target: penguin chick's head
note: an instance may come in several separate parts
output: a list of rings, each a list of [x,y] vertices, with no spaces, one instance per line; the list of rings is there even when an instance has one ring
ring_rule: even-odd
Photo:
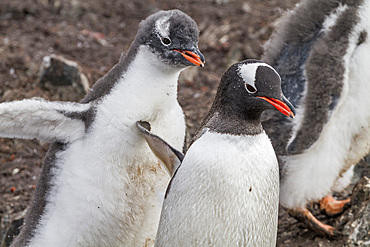
[[[223,106],[228,105],[230,109],[237,113],[248,114],[256,113],[258,115],[267,109],[276,109],[287,116],[294,117],[294,109],[292,105],[285,97],[282,93],[281,86],[281,80],[279,75],[274,68],[267,64],[257,60],[246,60],[232,65],[224,75],[221,81],[216,98],[220,100],[219,104]]]
[[[199,30],[195,21],[184,13],[178,10],[171,10],[167,11],[160,11],[150,16],[145,20],[140,23],[140,27],[136,39],[140,43],[139,45],[147,45],[153,53],[160,57],[162,61],[169,65],[182,68],[190,66],[198,66],[203,67],[205,62],[204,57],[198,48]]]

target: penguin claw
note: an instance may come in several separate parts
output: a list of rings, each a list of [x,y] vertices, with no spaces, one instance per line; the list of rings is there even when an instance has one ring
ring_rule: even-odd
[[[320,206],[320,210],[322,210],[329,216],[334,216],[340,214],[344,211],[345,208],[347,208],[351,200],[350,199],[350,198],[343,200],[337,200],[335,199],[331,196],[327,196],[325,197],[319,201]]]
[[[338,229],[334,227],[323,223],[316,218],[315,217],[307,208],[297,208],[295,209],[288,209],[287,211],[291,216],[295,218],[299,221],[304,223],[306,226],[320,235],[325,237],[332,238],[336,237],[341,234],[341,232],[337,230]]]

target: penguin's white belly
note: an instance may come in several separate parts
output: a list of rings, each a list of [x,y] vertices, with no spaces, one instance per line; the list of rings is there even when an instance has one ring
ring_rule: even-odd
[[[187,153],[183,162],[170,185],[168,196],[165,200],[156,241],[156,246],[275,246],[277,230],[279,181],[277,160],[269,139],[264,133],[259,135],[251,136],[234,136],[207,132],[194,143]]]
[[[30,246],[149,246],[153,244],[159,220],[161,207],[164,193],[170,178],[146,144],[145,140],[137,133],[135,122],[130,123],[119,126],[115,126],[107,124],[104,130],[92,130],[88,137],[75,142],[63,152],[59,153],[58,169],[52,172],[58,176],[54,184],[45,213]],[[162,116],[161,122],[167,120],[167,124],[159,126],[156,121],[152,122],[153,131],[169,139],[176,148],[182,148],[185,126],[174,125],[169,116]],[[97,118],[97,125],[101,124]]]

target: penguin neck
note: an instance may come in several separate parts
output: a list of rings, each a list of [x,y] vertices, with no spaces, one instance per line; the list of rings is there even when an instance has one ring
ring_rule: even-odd
[[[179,68],[168,65],[163,62],[157,55],[150,51],[149,47],[143,45],[138,48],[137,53],[131,64],[125,73],[123,73],[120,79],[124,86],[124,90],[128,89],[133,90],[150,91],[150,93],[161,93],[166,94],[171,91],[177,95],[177,83],[178,77],[183,68]]]
[[[162,110],[167,110],[174,105],[175,101],[177,104],[177,81],[182,68],[177,68],[166,64],[155,54],[150,51],[148,47],[144,46],[140,46],[137,51],[137,53],[126,70],[121,75],[111,93],[105,100],[116,102],[112,104],[120,103],[123,99],[136,109],[137,114],[141,115],[150,112],[158,113]],[[146,118],[142,120],[151,120]],[[123,109],[129,106],[124,106]]]
[[[242,112],[234,112],[231,110],[222,109],[220,110],[214,110],[206,125],[210,130],[216,132],[225,134],[238,135],[255,135],[262,134],[263,130],[261,122],[261,117],[262,111],[251,111],[240,113]]]

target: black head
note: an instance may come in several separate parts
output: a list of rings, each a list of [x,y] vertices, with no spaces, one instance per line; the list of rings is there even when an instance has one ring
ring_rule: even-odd
[[[145,45],[149,47],[151,51],[161,57],[164,62],[170,65],[178,67],[197,66],[203,67],[205,62],[204,57],[201,53],[198,48],[199,30],[195,21],[184,13],[178,10],[170,10],[168,11],[160,11],[150,16],[145,20],[140,23],[140,27],[137,35],[135,41],[139,43],[139,45]]]
[[[280,76],[272,67],[267,64],[257,60],[245,60],[231,66],[222,77],[214,102],[212,106],[195,135],[190,145],[201,136],[205,129],[213,132],[237,135],[253,135],[260,134],[263,130],[261,123],[261,115],[264,110],[269,109],[277,109],[287,116],[294,117],[293,107],[285,98],[282,94]]]
[[[215,103],[218,107],[227,109],[227,111],[243,115],[247,117],[259,117],[262,112],[267,109],[276,109],[288,116],[294,117],[293,107],[286,99],[283,95],[281,89],[281,80],[279,74],[269,65],[257,60],[246,60],[232,65],[224,75],[222,79],[216,96]]]

